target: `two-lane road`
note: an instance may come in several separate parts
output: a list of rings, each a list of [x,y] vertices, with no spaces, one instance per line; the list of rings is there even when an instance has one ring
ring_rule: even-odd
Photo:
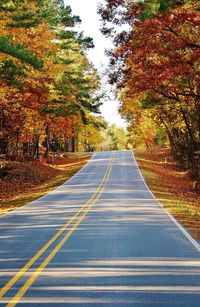
[[[7,306],[110,306],[165,306],[172,307],[176,306],[195,307],[200,307],[200,247],[163,209],[155,199],[145,184],[131,151],[110,152],[96,153],[86,166],[69,181],[51,193],[30,204],[0,218],[0,306]]]

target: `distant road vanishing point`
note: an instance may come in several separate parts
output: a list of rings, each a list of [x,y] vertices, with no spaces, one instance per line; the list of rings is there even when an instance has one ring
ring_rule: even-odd
[[[162,208],[146,185],[131,151],[115,151],[95,153],[87,165],[70,180],[49,194],[0,218],[0,306],[107,306],[127,306],[154,307],[163,306],[172,307],[176,306],[195,307],[200,307],[200,248],[197,242]]]

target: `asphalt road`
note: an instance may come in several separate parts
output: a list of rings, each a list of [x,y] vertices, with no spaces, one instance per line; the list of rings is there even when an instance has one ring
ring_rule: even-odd
[[[200,247],[177,222],[172,219],[153,197],[144,182],[131,151],[110,152],[96,153],[87,165],[72,179],[46,196],[1,218],[0,219],[0,306],[134,306],[150,306],[154,307],[161,306],[172,307],[176,306],[195,307],[200,306]]]

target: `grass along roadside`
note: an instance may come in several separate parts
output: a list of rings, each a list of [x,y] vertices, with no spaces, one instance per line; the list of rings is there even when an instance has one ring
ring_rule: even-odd
[[[56,164],[50,164],[46,165],[42,163],[38,166],[41,171],[46,171],[47,168],[47,173],[42,179],[37,182],[22,182],[19,180],[19,176],[14,180],[16,181],[9,180],[9,182],[5,184],[6,178],[1,179],[0,185],[8,191],[4,191],[4,197],[1,201],[0,206],[0,215],[6,214],[7,212],[12,211],[19,207],[23,206],[34,200],[43,196],[62,184],[69,179],[74,175],[87,163],[91,156],[90,154],[84,155],[85,154],[79,155],[72,155],[74,156],[67,159],[64,158],[57,161]],[[11,189],[15,191],[14,195],[11,195],[10,191]],[[22,172],[27,172],[27,168],[26,170]],[[4,182],[5,186],[2,186]],[[34,171],[31,169],[32,173]],[[35,164],[32,166],[35,167]],[[20,174],[21,175],[25,174]]]
[[[155,149],[149,152],[139,151],[135,151],[136,158],[142,173],[148,185],[155,196],[162,205],[185,227],[186,227],[194,238],[200,240],[200,192],[196,192],[192,190],[192,181],[189,177],[187,172],[181,171],[171,157],[168,149]]]

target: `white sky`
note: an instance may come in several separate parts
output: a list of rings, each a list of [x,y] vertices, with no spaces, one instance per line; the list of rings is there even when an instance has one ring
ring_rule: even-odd
[[[101,74],[108,64],[108,59],[104,53],[105,49],[109,48],[109,46],[112,46],[111,41],[103,36],[100,31],[100,25],[101,27],[100,18],[97,12],[97,7],[99,0],[65,0],[66,4],[71,6],[73,14],[80,16],[82,22],[80,26],[80,31],[84,31],[85,35],[92,37],[95,45],[95,48],[94,48],[88,52],[88,56],[90,60],[98,70],[100,74]],[[125,127],[125,122],[120,116],[118,112],[118,103],[110,92],[110,87],[105,85],[105,80],[102,79],[102,87],[107,90],[108,98],[104,102],[101,108],[102,114],[109,124],[115,123],[118,127],[119,126]]]

